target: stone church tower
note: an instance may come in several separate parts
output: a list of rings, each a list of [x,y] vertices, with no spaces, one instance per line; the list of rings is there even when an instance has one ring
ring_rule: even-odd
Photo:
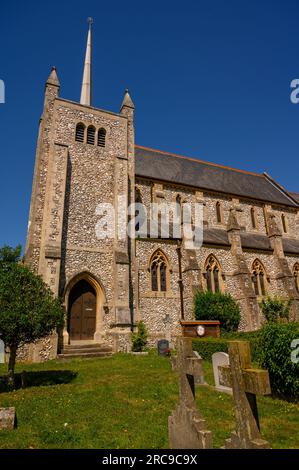
[[[141,319],[146,323],[151,347],[156,344],[157,339],[175,337],[181,330],[180,321],[184,310],[186,320],[192,320],[193,298],[195,290],[220,291],[230,293],[241,306],[240,330],[247,331],[259,328],[264,320],[259,303],[268,294],[293,299],[291,317],[299,319],[299,194],[289,192],[265,173],[259,174],[135,145],[134,138],[134,105],[126,89],[119,114],[92,107],[91,40],[91,23],[88,34],[80,103],[65,100],[59,96],[59,81],[54,67],[46,83],[43,114],[40,121],[30,211],[26,251],[26,263],[39,273],[57,296],[62,297],[65,307],[65,326],[62,332],[24,349],[20,356],[36,361],[53,358],[68,345],[94,345],[103,344],[115,351],[126,351],[130,346],[131,331]],[[197,249],[187,248],[183,236],[150,236],[148,229],[135,240],[118,232],[112,237],[100,238],[97,233],[103,217],[98,204],[108,204],[114,208],[113,221],[122,220],[124,228],[129,219],[122,209],[135,201],[142,202],[150,215],[153,202],[160,207],[173,204],[180,211],[185,204],[200,204],[203,209],[203,244]]]
[[[91,48],[91,23],[88,35],[80,104],[59,98],[59,81],[54,66],[46,83],[43,114],[40,120],[26,251],[26,261],[40,274],[56,295],[64,297],[67,316],[62,338],[65,345],[71,340],[103,341],[103,332],[109,330],[111,334],[106,340],[116,349],[122,347],[117,343],[130,335],[131,316],[133,307],[130,293],[133,280],[129,270],[129,260],[134,258],[134,247],[128,243],[128,239],[100,240],[96,238],[96,226],[99,220],[96,210],[99,203],[111,203],[117,209],[116,199],[122,195],[128,200],[132,198],[134,186],[134,106],[127,89],[119,113],[102,110],[92,107]],[[58,337],[41,344],[31,354],[37,360],[38,356],[56,357]]]

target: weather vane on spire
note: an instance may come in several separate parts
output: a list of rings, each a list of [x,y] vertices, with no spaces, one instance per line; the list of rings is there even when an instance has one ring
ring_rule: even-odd
[[[89,28],[90,30],[93,23],[93,18],[92,17],[88,17],[87,20],[88,25],[89,23]]]

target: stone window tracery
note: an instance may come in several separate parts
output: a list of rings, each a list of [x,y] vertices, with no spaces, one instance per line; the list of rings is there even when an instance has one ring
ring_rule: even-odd
[[[265,270],[262,264],[259,260],[255,260],[252,267],[252,281],[254,290],[256,295],[259,296],[265,296],[266,294],[266,287],[267,283],[266,274]]]
[[[157,292],[167,292],[168,271],[169,272],[167,259],[164,254],[161,250],[157,250],[153,255],[151,259],[150,267],[151,279],[151,287],[152,291]]]
[[[220,265],[218,261],[214,255],[210,255],[207,260],[205,266],[205,270],[206,286],[208,291],[215,292],[220,292],[223,290],[222,287],[222,282],[221,277],[222,279],[221,269]]]

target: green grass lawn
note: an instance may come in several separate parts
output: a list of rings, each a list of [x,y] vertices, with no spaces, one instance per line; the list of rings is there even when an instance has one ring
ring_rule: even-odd
[[[0,390],[0,406],[16,406],[18,426],[15,431],[0,431],[0,448],[164,448],[168,447],[167,425],[168,417],[176,405],[178,398],[178,388],[176,374],[172,372],[169,358],[158,357],[154,352],[147,356],[136,356],[119,354],[106,358],[61,362],[53,361],[42,364],[18,365],[17,371],[26,370],[30,387],[7,393]],[[262,434],[271,444],[272,448],[299,448],[299,404],[294,404],[268,397],[258,398]],[[209,429],[213,431],[214,447],[223,446],[225,440],[234,428],[234,420],[232,398],[228,395],[216,392],[209,386],[199,386],[196,391],[198,403]],[[209,384],[213,383],[211,363],[204,362],[206,379]],[[1,364],[0,374],[6,373],[6,368]]]

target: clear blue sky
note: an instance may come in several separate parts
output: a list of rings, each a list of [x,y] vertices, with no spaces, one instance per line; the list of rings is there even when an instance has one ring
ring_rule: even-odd
[[[0,66],[0,78],[6,83],[6,104],[0,104],[1,206],[0,245],[25,243],[39,117],[42,111],[44,85],[52,65],[56,65],[61,85],[60,96],[75,101],[79,99],[87,30],[86,17],[94,17],[93,40],[93,102],[96,107],[118,111],[125,87],[129,88],[136,107],[136,143],[258,172],[266,171],[291,191],[299,191],[298,174],[299,106],[290,102],[290,81],[299,77],[299,0],[208,0],[113,1],[18,1],[1,3],[0,32],[1,45]]]

